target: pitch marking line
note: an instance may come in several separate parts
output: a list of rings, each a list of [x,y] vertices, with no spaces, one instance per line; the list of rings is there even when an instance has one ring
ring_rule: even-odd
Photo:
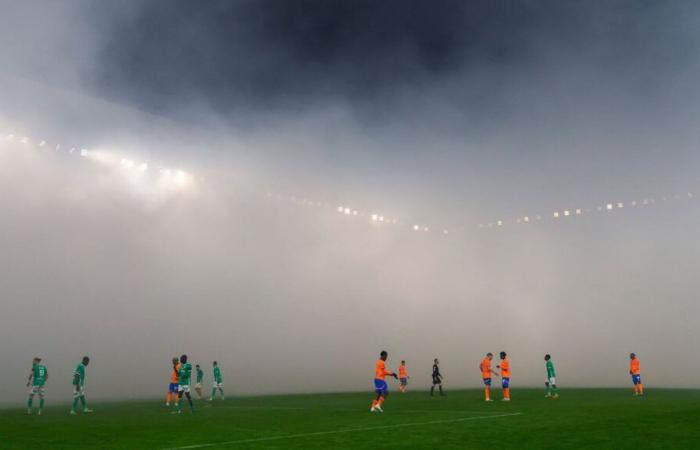
[[[288,439],[314,437],[336,434],[371,431],[388,429],[451,423],[507,417],[521,415],[521,412],[510,413],[495,415],[464,417],[464,418],[407,423],[390,425],[357,428],[342,430],[324,431],[298,434],[275,436],[228,441],[212,443],[199,444],[177,447],[171,447],[162,450],[182,450],[197,449],[209,447],[272,441]]]
[[[335,412],[357,412],[359,408],[336,408],[332,407],[328,408],[322,407],[297,407],[275,406],[256,406],[234,405],[222,405],[218,406],[214,406],[218,409],[241,409],[264,410],[300,411],[321,410]],[[414,409],[393,409],[392,412],[399,413],[444,413],[489,414],[501,414],[495,411],[491,412],[482,410],[481,411],[471,410],[461,410],[453,409],[449,410],[437,409],[426,409],[422,410]],[[204,407],[213,407],[214,405],[208,404]]]

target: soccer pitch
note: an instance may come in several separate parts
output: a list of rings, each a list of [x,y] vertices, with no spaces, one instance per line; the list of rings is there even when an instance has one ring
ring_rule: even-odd
[[[68,416],[69,405],[49,405],[42,416],[26,416],[24,409],[0,410],[0,448],[63,449],[259,449],[398,448],[511,449],[534,448],[543,449],[580,448],[639,449],[644,448],[675,449],[700,447],[700,390],[650,390],[645,397],[632,397],[630,389],[590,389],[562,390],[560,400],[546,399],[541,389],[514,389],[512,402],[483,403],[480,390],[448,391],[445,397],[430,397],[425,390],[402,394],[395,392],[387,399],[384,413],[369,413],[371,393],[318,394],[230,398],[225,401],[197,401],[193,416],[186,407],[182,415],[174,415],[157,400],[92,404],[96,412],[88,415]]]

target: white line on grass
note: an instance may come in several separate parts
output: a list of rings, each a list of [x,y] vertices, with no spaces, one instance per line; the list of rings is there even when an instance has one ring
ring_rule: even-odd
[[[297,407],[275,406],[256,406],[234,405],[218,405],[216,409],[241,409],[264,410],[302,411],[317,410],[344,412],[357,412],[359,408],[311,407]],[[490,411],[462,410],[452,409],[448,410],[440,409],[425,409],[421,410],[417,409],[392,409],[392,412],[399,413],[446,413],[479,414],[501,414],[496,411],[488,412]],[[205,405],[208,407],[212,407],[214,405]]]
[[[335,434],[370,431],[395,428],[400,428],[429,425],[462,422],[474,420],[481,420],[521,415],[520,411],[514,413],[510,413],[495,415],[466,417],[454,419],[438,420],[433,421],[408,423],[389,425],[368,427],[339,430],[325,431],[297,434],[246,439],[213,443],[197,444],[185,446],[168,448],[163,450],[184,450],[204,448],[208,447],[252,443],[287,439],[313,437]]]

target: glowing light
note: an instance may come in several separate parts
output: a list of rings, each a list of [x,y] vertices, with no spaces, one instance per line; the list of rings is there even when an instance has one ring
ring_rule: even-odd
[[[570,216],[570,212],[569,210],[565,210],[564,212],[564,216]]]
[[[418,231],[420,230],[420,226],[418,225],[414,225],[413,228],[414,231]]]
[[[373,221],[377,221],[378,219],[379,218],[377,214],[373,214],[371,217],[372,222]]]
[[[81,156],[86,157],[87,157],[89,152],[88,151],[87,149],[81,149],[80,152]]]
[[[128,159],[123,158],[120,160],[120,164],[124,167],[128,168],[132,168],[134,166],[134,162],[133,161]]]
[[[351,213],[355,216],[356,216],[360,213],[356,210],[355,210]]]
[[[621,202],[619,202],[618,204],[617,202],[617,207],[619,208],[623,208],[624,206],[625,205]]]
[[[344,208],[342,206],[338,206],[337,209],[338,212],[341,213],[343,212]]]
[[[575,211],[576,215],[580,215],[582,214],[582,210],[579,208],[578,207]]]
[[[497,226],[501,226],[503,225],[503,221],[501,220],[499,220],[496,222]]]
[[[553,215],[554,218],[559,218],[559,212],[554,212]]]
[[[527,216],[526,215],[523,219],[524,222],[528,223],[529,221],[529,217]]]
[[[350,215],[351,213],[351,212],[350,208],[345,207],[347,208],[344,209],[344,213],[347,215]]]
[[[610,203],[606,205],[606,209],[608,210],[612,210],[613,208],[613,204],[610,204]]]
[[[20,141],[23,144],[25,144],[29,142],[29,138],[25,136],[26,137],[22,137]]]
[[[148,165],[147,163],[143,163],[139,165],[138,168],[141,172],[144,172],[148,170]]]
[[[444,231],[443,229],[443,234],[445,235],[449,234],[449,232],[446,228]]]
[[[39,144],[39,147],[44,147],[46,145],[46,141],[42,140]]]

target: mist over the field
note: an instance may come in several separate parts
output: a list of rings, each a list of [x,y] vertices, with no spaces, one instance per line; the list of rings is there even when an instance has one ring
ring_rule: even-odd
[[[219,360],[228,394],[370,390],[374,359],[385,348],[392,368],[406,358],[414,389],[428,388],[432,358],[440,357],[447,389],[481,384],[477,364],[485,352],[507,351],[512,358],[513,388],[542,384],[545,352],[553,354],[560,386],[626,386],[628,353],[638,353],[646,386],[696,387],[700,362],[692,356],[700,343],[698,260],[700,254],[699,161],[700,5],[694,2],[580,2],[274,1],[24,2],[0,1],[0,355],[5,370],[0,402],[21,402],[32,356],[42,356],[49,371],[48,402],[69,401],[72,370],[83,354],[92,358],[87,374],[87,398],[157,397],[166,394],[170,357],[186,353],[206,369],[205,388],[211,381],[211,360]],[[193,178],[177,189],[160,182],[157,167],[186,170]],[[148,162],[148,173],[137,176],[92,154]],[[337,213],[338,205],[402,220],[401,227]],[[553,220],[553,212],[578,209],[584,214]],[[596,207],[620,202],[625,207],[599,212]],[[290,200],[292,196],[324,203],[313,206]],[[67,150],[89,148],[91,158]],[[413,232],[413,224],[430,227],[430,232]]]

